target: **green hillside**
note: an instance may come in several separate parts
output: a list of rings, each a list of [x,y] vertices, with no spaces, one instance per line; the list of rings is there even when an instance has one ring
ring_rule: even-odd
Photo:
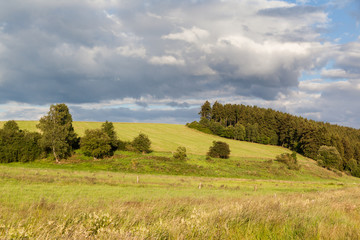
[[[220,140],[228,143],[230,147],[232,156],[251,158],[255,158],[272,159],[276,156],[284,152],[291,152],[288,150],[280,147],[227,139],[216,136],[203,133],[193,129],[191,129],[183,125],[173,124],[143,123],[113,123],[118,136],[122,140],[131,140],[140,133],[144,133],[148,135],[152,142],[152,147],[154,151],[169,152],[175,151],[178,146],[184,146],[187,148],[187,152],[198,155],[205,155],[213,141]],[[100,128],[102,123],[98,122],[72,122],[76,132],[81,136],[83,135],[86,129]],[[31,131],[37,131],[36,127],[37,121],[18,121],[19,127]],[[0,126],[1,128],[4,122],[0,122]]]
[[[144,156],[123,153],[117,157],[120,159],[105,163],[93,162],[89,159],[81,167],[79,163],[67,167],[75,168],[96,169],[144,173],[176,174],[204,176],[221,177],[252,178],[272,179],[307,180],[338,179],[341,174],[327,170],[318,166],[315,161],[298,155],[298,159],[301,166],[301,171],[293,171],[289,170],[281,164],[276,162],[267,162],[282,153],[291,151],[281,147],[227,139],[212,135],[206,134],[182,125],[174,124],[142,123],[113,123],[118,136],[122,140],[131,140],[141,132],[147,134],[152,142],[152,148],[155,152],[149,158]],[[228,143],[231,150],[230,159],[217,162],[216,164],[205,161],[205,156],[209,148],[214,140],[220,140]],[[158,161],[154,161],[153,157],[159,156],[170,157],[172,152],[179,146],[185,146],[188,152],[191,156],[187,162],[180,165],[176,163]],[[72,122],[76,132],[82,137],[86,129],[100,128],[102,122]],[[18,121],[19,127],[31,131],[37,131],[36,127],[37,121]],[[142,163],[140,168],[135,171],[131,170],[132,159],[137,159]],[[356,181],[358,180],[342,173],[341,181]],[[2,126],[4,122],[0,122],[0,127]],[[79,156],[74,156],[75,160]]]

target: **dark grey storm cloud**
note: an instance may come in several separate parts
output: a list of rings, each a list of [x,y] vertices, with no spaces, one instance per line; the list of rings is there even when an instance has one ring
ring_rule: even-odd
[[[185,108],[173,110],[145,110],[147,111],[134,110],[127,108],[117,108],[95,109],[86,109],[79,107],[71,107],[70,110],[72,114],[74,120],[91,121],[99,121],[103,122],[109,120],[115,122],[138,122],[140,118],[142,122],[150,122],[173,123],[179,123],[184,124],[198,119],[198,115],[199,109],[195,108]]]
[[[307,6],[293,6],[291,7],[286,7],[270,8],[259,10],[258,13],[260,15],[274,17],[279,17],[287,19],[290,18],[298,18],[306,16],[313,13],[321,12],[324,10],[323,7]]]
[[[186,102],[178,102],[180,103],[176,102],[173,101],[166,104],[169,106],[179,108],[189,108],[190,106],[190,104]]]

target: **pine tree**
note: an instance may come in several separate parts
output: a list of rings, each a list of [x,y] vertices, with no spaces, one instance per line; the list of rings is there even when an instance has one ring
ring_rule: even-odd
[[[107,134],[110,139],[111,151],[113,152],[117,150],[119,145],[119,140],[115,131],[115,129],[112,122],[110,122],[106,121],[106,122],[102,124],[102,126],[101,130],[105,133]]]
[[[199,113],[200,117],[203,118],[210,120],[211,118],[211,113],[212,109],[209,101],[206,101],[201,107],[201,111]]]

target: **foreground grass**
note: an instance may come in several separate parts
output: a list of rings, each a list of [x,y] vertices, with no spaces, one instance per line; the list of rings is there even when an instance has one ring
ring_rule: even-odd
[[[107,239],[279,239],[360,239],[360,186],[356,184],[328,180],[323,182],[237,179],[177,176],[147,175],[99,171],[95,172],[59,169],[38,169],[0,165],[0,235],[2,239],[86,239],[90,238]]]

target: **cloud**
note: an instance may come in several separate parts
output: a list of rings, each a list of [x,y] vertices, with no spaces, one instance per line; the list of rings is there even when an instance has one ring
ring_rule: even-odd
[[[157,65],[183,65],[185,64],[184,60],[180,59],[177,59],[173,56],[163,56],[157,57],[159,56],[154,56],[148,61],[152,64]]]
[[[183,121],[187,117],[193,117],[197,107],[206,99],[221,99],[231,102],[235,99],[264,106],[272,106],[295,113],[307,113],[320,119],[326,119],[327,100],[338,106],[334,99],[341,100],[336,91],[356,97],[359,75],[358,63],[360,59],[358,41],[341,45],[327,42],[322,35],[332,21],[325,6],[310,6],[309,0],[296,2],[259,0],[249,1],[227,0],[195,1],[189,0],[160,2],[152,0],[146,2],[138,0],[128,1],[83,0],[79,1],[50,1],[40,0],[31,2],[14,0],[0,2],[0,103],[3,107],[2,118],[15,117],[15,109],[24,109],[24,114],[17,113],[19,117],[37,118],[42,109],[30,106],[44,106],[58,102],[65,102],[74,108],[76,118],[80,120],[90,119],[99,120],[103,117],[91,117],[91,111],[100,114],[110,114],[108,120],[154,121],[174,115]],[[322,80],[299,82],[299,78],[305,72],[319,72],[321,78],[331,79],[334,83]],[[307,108],[303,105],[314,105],[315,101],[325,109]],[[348,103],[350,112],[355,116],[352,103]],[[328,62],[333,62],[333,67],[328,67]],[[120,113],[128,117],[121,118]],[[185,113],[182,118],[178,113]],[[13,106],[14,110],[5,106]]]
[[[188,109],[168,110],[152,110],[140,111],[132,110],[128,108],[114,108],[110,109],[88,110],[80,108],[72,108],[73,116],[74,120],[80,118],[86,121],[103,121],[110,120],[114,122],[139,122],[139,118],[143,122],[150,122],[159,123],[157,122],[166,123],[179,123],[183,124],[187,123],[189,119],[196,119],[198,115],[198,109]]]
[[[181,102],[183,103],[179,102],[180,103],[173,101],[166,104],[169,106],[179,108],[189,108],[190,106],[190,104],[186,102]]]
[[[158,98],[171,97],[194,97],[211,92],[215,89],[229,89],[225,94],[240,94],[273,99],[280,93],[285,93],[289,88],[297,86],[301,70],[314,68],[314,58],[322,56],[316,49],[322,48],[321,44],[313,41],[317,35],[316,31],[310,29],[312,25],[326,21],[326,14],[319,9],[307,8],[296,8],[284,2],[272,2],[264,0],[259,0],[254,3],[232,1],[182,2],[169,2],[160,8],[153,1],[146,5],[141,1],[124,2],[110,1],[98,1],[96,4],[90,1],[75,3],[71,1],[55,2],[40,1],[19,4],[15,1],[1,3],[1,14],[0,51],[7,56],[0,58],[1,87],[0,92],[0,102],[13,101],[36,104],[59,102],[82,103],[121,99],[128,97],[139,98],[146,95],[151,95]],[[314,35],[307,41],[298,42],[286,41],[278,36],[287,34],[302,35],[297,32],[304,27],[302,20],[291,18],[291,23],[276,24],[285,17],[274,14],[275,10],[284,8],[292,13],[299,11],[306,20],[309,35]],[[269,36],[270,31],[278,35]]]
[[[318,7],[312,6],[291,6],[289,7],[283,7],[271,8],[263,9],[258,12],[260,15],[272,17],[278,17],[285,18],[287,19],[292,18],[296,19],[300,17],[307,16],[315,14],[318,14],[323,17],[326,17],[326,15],[323,11],[323,9]]]
[[[182,28],[182,32],[178,33],[173,33],[163,36],[162,35],[162,39],[181,40],[191,43],[195,43],[202,40],[207,38],[208,36],[209,38],[209,32],[207,31],[194,26],[190,29],[188,29]]]

